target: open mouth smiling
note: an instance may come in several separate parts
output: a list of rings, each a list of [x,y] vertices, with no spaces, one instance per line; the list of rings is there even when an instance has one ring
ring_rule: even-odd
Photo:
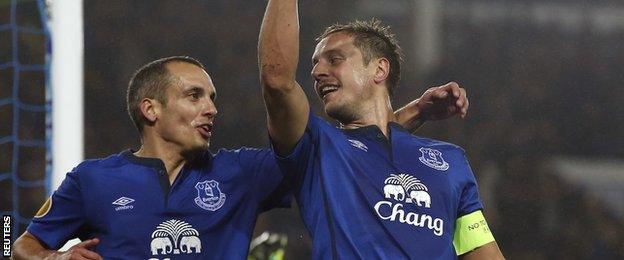
[[[324,99],[327,95],[336,91],[339,89],[339,86],[335,84],[331,84],[327,83],[326,84],[322,84],[317,88],[318,90],[318,92],[321,98]]]

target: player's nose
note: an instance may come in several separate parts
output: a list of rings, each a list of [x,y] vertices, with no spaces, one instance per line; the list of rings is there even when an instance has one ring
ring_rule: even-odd
[[[317,62],[312,69],[311,74],[313,78],[317,81],[319,81],[324,78],[330,75],[329,74],[329,73],[326,65],[321,61]]]
[[[218,112],[216,107],[213,101],[211,100],[210,100],[206,102],[202,109],[202,112],[201,112],[203,116],[211,117],[211,118],[216,116]]]

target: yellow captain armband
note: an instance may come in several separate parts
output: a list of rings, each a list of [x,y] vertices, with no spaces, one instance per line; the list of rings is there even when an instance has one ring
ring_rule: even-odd
[[[453,244],[457,255],[462,255],[488,243],[495,241],[481,210],[463,216],[457,219],[456,222],[453,240]]]

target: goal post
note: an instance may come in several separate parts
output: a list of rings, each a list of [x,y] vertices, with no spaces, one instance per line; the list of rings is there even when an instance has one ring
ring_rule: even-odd
[[[83,28],[83,6],[81,0],[56,0],[50,2],[50,26],[52,42],[51,76],[52,92],[52,179],[50,191],[56,190],[64,178],[66,173],[83,160],[84,155],[83,92],[83,63],[84,51]]]

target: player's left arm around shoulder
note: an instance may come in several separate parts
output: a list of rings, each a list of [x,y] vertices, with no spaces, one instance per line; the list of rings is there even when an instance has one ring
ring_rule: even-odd
[[[422,126],[423,126],[426,121],[426,117],[422,116],[419,109],[418,105],[419,99],[416,99],[404,106],[395,111],[394,110],[394,115],[397,123],[398,123],[406,129],[412,133],[416,131]]]
[[[464,260],[494,260],[505,259],[496,242],[497,241],[492,241],[471,251],[459,256],[459,259]]]
[[[449,82],[447,84],[427,89],[420,97],[397,110],[394,113],[397,123],[401,124],[404,128],[411,132],[417,131],[427,120],[442,120],[457,115],[462,118],[466,117],[469,104],[465,89],[455,82]]]

